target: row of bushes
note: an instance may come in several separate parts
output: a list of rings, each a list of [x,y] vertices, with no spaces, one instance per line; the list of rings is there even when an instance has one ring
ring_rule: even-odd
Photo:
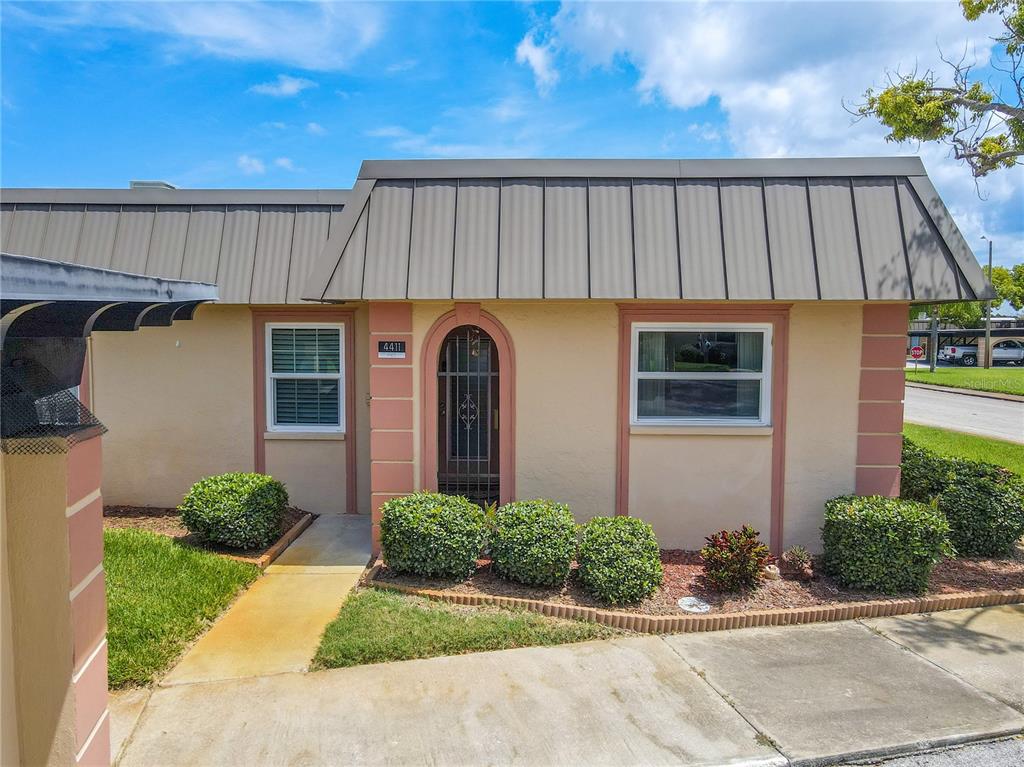
[[[491,555],[493,571],[503,578],[531,586],[559,587],[566,580],[573,560],[577,560],[580,583],[589,593],[610,604],[634,603],[651,595],[661,583],[663,575],[658,544],[650,525],[634,517],[597,517],[578,527],[567,505],[544,500],[510,502],[488,513],[465,498],[434,493],[417,493],[387,501],[381,509],[381,546],[385,563],[396,572],[425,577],[464,579],[474,572],[477,560],[486,547]]]
[[[924,592],[934,565],[943,557],[999,557],[1011,554],[1024,533],[1024,480],[1000,466],[941,456],[904,438],[901,487],[901,498],[843,496],[827,502],[823,530],[824,568],[847,587],[873,589],[887,593]]]

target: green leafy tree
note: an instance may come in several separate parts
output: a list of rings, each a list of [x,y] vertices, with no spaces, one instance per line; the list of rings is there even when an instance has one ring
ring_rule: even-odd
[[[1000,299],[1008,303],[1018,312],[1024,309],[1024,262],[1009,268],[998,266],[993,268],[990,278]]]
[[[975,177],[982,177],[993,171],[1014,166],[1024,154],[1024,0],[959,0],[966,20],[973,21],[986,14],[998,15],[1005,31],[994,39],[1003,53],[993,53],[992,66],[1005,74],[1007,82],[1000,88],[974,78],[969,63],[947,61],[952,71],[950,80],[943,82],[935,72],[890,75],[890,86],[880,91],[869,89],[864,94],[865,101],[856,109],[859,115],[876,119],[890,130],[885,140],[901,143],[908,141],[942,142],[951,146],[955,157],[968,165]]]

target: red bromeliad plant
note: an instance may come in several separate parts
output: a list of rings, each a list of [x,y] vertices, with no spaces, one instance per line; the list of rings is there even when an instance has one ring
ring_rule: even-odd
[[[764,568],[775,561],[766,545],[758,539],[759,532],[744,524],[740,531],[723,530],[706,538],[707,543],[700,552],[703,563],[706,582],[711,588],[722,591],[735,591],[745,588],[753,588],[760,584],[764,576]]]

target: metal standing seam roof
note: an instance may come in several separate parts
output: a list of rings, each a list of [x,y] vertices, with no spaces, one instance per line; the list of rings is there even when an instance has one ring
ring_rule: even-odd
[[[349,194],[348,190],[188,190],[149,188],[115,189],[0,189],[0,241],[4,252],[163,278],[217,283],[221,303],[264,304],[300,303],[303,287],[342,211]]]
[[[848,300],[942,301],[984,299],[994,295],[974,257],[916,157],[728,160],[536,160],[364,161],[354,189],[304,290],[305,299],[328,301],[371,299],[558,299]]]

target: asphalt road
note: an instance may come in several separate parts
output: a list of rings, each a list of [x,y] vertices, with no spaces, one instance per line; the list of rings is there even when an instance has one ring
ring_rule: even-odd
[[[907,386],[905,396],[905,421],[912,423],[950,429],[1024,444],[1024,402],[1012,401],[916,388]]]
[[[1018,737],[999,741],[979,743],[913,755],[876,763],[885,767],[977,767],[981,765],[988,767],[1018,767],[1024,763],[1024,738]]]

